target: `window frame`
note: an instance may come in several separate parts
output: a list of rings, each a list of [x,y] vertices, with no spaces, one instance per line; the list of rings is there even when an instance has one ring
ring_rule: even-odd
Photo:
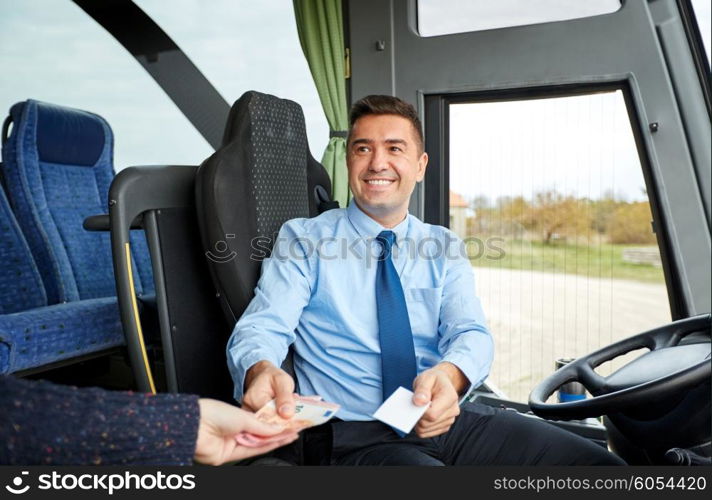
[[[668,223],[660,207],[658,185],[652,170],[648,151],[645,144],[638,111],[628,81],[612,81],[593,84],[588,83],[524,88],[512,88],[458,93],[428,94],[424,96],[425,149],[429,152],[429,166],[424,177],[424,222],[449,227],[449,162],[450,124],[449,109],[451,104],[495,102],[542,99],[556,97],[568,97],[615,91],[622,91],[647,191],[664,274],[672,320],[682,319],[690,315],[683,299],[682,287],[672,254],[672,245],[670,241]]]

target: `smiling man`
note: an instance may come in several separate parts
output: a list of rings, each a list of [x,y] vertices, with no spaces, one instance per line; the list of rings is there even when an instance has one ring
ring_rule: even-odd
[[[406,218],[410,197],[417,182],[422,181],[428,161],[428,156],[423,150],[422,138],[412,130],[413,126],[409,119],[399,115],[369,115],[359,117],[352,128],[348,143],[348,161],[349,183],[358,207],[385,228],[392,228]]]
[[[275,398],[279,413],[287,419],[295,413],[293,393],[316,394],[341,405],[337,420],[303,432],[298,443],[279,455],[299,464],[383,465],[566,464],[618,464],[620,460],[592,443],[550,425],[506,411],[475,404],[460,405],[463,396],[487,377],[493,358],[493,343],[476,293],[473,272],[460,240],[446,228],[426,224],[408,213],[409,200],[417,182],[422,181],[428,163],[419,117],[412,105],[391,96],[368,96],[357,102],[351,110],[347,163],[353,200],[346,209],[331,210],[311,219],[293,219],[283,225],[270,258],[265,260],[254,298],[236,325],[228,345],[228,362],[235,385],[235,397],[253,411]],[[372,417],[373,413],[399,386],[414,390],[413,403],[419,406],[430,405],[409,435],[404,436]],[[280,367],[291,345],[294,349],[294,368],[297,382]]]

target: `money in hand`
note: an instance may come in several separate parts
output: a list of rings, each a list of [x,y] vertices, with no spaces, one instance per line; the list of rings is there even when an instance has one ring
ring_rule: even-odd
[[[285,431],[273,436],[259,436],[246,432],[242,432],[235,436],[238,444],[250,447],[260,447],[279,440],[295,432],[299,432],[304,429],[325,423],[333,417],[340,407],[338,404],[325,402],[318,396],[295,396],[295,413],[290,419],[283,419],[277,412],[275,400],[270,401],[255,414],[258,419],[267,423],[283,427]]]

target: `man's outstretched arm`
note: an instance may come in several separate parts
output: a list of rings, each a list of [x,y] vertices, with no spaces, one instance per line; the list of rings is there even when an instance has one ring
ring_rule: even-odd
[[[303,309],[308,303],[311,294],[312,278],[311,260],[315,257],[307,254],[300,240],[306,238],[303,226],[305,219],[295,219],[283,224],[274,246],[271,256],[263,262],[261,276],[255,291],[255,295],[242,316],[236,324],[227,346],[228,365],[235,385],[234,397],[256,410],[266,402],[282,393],[281,389],[285,384],[285,377],[291,381],[290,395],[294,388],[294,383],[289,375],[278,368],[286,356],[290,344],[294,342],[296,329]],[[264,366],[272,366],[270,378],[263,374]],[[259,389],[249,390],[257,381]]]

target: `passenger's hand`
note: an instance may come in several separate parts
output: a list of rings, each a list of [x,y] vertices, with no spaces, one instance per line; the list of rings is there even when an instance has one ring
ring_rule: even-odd
[[[252,448],[239,445],[235,439],[235,435],[243,431],[260,436],[272,436],[285,431],[282,427],[267,424],[258,420],[253,414],[223,402],[210,399],[199,399],[200,420],[194,458],[196,462],[212,465],[218,465],[228,462],[263,454],[292,442],[299,437],[297,433],[290,434],[279,440],[261,447]]]
[[[249,369],[245,378],[245,390],[243,398],[243,407],[253,411],[257,411],[274,398],[278,414],[282,417],[289,420],[295,413],[294,386],[294,380],[290,375],[280,368],[267,361],[260,361]]]
[[[422,372],[413,382],[413,403],[418,406],[424,406],[430,401],[431,405],[418,422],[415,427],[416,434],[422,438],[433,437],[447,432],[455,421],[460,412],[458,391],[453,380],[453,373],[440,365]],[[456,366],[450,364],[460,375],[465,378]]]

